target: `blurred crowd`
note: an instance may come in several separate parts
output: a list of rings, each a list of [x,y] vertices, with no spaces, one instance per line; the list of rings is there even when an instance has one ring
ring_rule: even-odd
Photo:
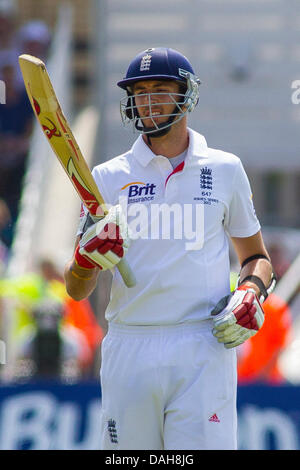
[[[281,366],[280,361],[281,356],[285,349],[293,342],[293,315],[289,304],[279,297],[275,293],[271,293],[263,304],[265,319],[263,327],[258,333],[237,348],[238,368],[238,380],[240,385],[244,385],[256,383],[262,383],[272,385],[280,385],[287,382],[287,378]],[[278,283],[287,271],[290,265],[284,246],[277,242],[271,242],[266,246],[272,260],[273,268],[276,274]],[[234,289],[235,284],[237,277],[237,273],[232,273],[231,288]]]
[[[95,357],[101,343],[104,333],[97,321],[89,300],[75,301],[69,297],[66,291],[62,274],[50,259],[40,259],[34,272],[30,272],[20,276],[0,279],[0,314],[2,321],[2,330],[5,330],[4,320],[10,325],[9,336],[11,347],[9,351],[10,362],[9,366],[9,379],[20,381],[42,378],[59,378],[68,382],[93,376],[93,368]]]
[[[36,19],[20,25],[16,0],[0,0],[0,80],[4,83],[5,97],[1,96],[0,113],[0,338],[5,338],[9,343],[8,351],[9,363],[1,367],[0,379],[10,370],[6,379],[21,381],[39,378],[59,378],[66,381],[82,379],[93,375],[93,365],[104,334],[97,321],[89,299],[77,303],[67,295],[62,274],[50,258],[39,260],[34,271],[15,278],[6,278],[5,273],[14,237],[14,232],[19,212],[22,193],[24,176],[26,172],[28,156],[34,121],[34,115],[25,88],[18,61],[19,54],[27,53],[46,61],[49,54],[52,36],[50,29],[44,21]]]
[[[51,32],[47,25],[41,20],[36,20],[20,25],[18,23],[18,17],[17,4],[11,0],[0,0],[0,80],[4,83],[5,95],[2,99],[0,107],[0,228],[1,248],[3,257],[6,248],[10,248],[13,238],[15,223],[17,218],[23,179],[25,173],[33,121],[33,112],[27,96],[18,61],[18,56],[23,53],[34,55],[45,60],[47,56],[51,42]]]

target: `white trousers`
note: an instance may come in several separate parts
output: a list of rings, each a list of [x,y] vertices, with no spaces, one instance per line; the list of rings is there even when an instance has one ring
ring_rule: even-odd
[[[102,450],[186,450],[237,449],[236,376],[236,353],[234,349],[226,350],[211,333],[212,325],[210,321],[205,321],[195,324],[186,324],[170,326],[125,326],[111,323],[102,344],[101,386],[102,392],[101,445]]]

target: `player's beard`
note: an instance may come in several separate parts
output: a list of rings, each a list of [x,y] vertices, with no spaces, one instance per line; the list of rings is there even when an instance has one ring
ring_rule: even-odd
[[[148,117],[143,118],[140,118],[141,122],[142,122],[144,127],[143,131],[147,138],[149,144],[151,145],[150,137],[151,138],[157,138],[161,137],[165,135],[170,131],[173,124],[177,119],[179,115],[176,112],[177,108],[176,104],[173,109],[170,113],[171,115],[165,120],[160,123],[156,123],[158,127],[158,128],[162,127],[162,129],[158,129],[154,126],[149,127],[145,126],[144,121],[145,120],[149,120],[151,123],[153,118],[154,121],[156,119],[152,117],[152,119]],[[167,127],[163,127],[166,126],[167,124]]]

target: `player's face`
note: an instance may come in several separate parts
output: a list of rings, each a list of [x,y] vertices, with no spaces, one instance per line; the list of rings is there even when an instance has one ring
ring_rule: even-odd
[[[169,120],[167,115],[174,112],[175,101],[182,101],[183,97],[179,98],[176,94],[180,93],[179,88],[179,84],[175,81],[170,81],[146,80],[144,81],[140,81],[134,84],[133,89],[133,93],[135,96],[135,102],[139,115],[141,118],[145,127],[153,127],[153,120],[157,125]],[[149,118],[150,115],[152,119]]]

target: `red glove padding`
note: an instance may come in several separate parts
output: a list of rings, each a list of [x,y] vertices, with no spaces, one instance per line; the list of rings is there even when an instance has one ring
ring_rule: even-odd
[[[96,250],[102,255],[106,254],[109,250],[111,251],[121,258],[124,254],[123,243],[123,239],[120,234],[119,226],[114,223],[107,223],[102,230],[99,235],[97,235],[86,243],[84,246],[85,251],[90,253]]]
[[[75,251],[74,255],[76,262],[81,268],[88,269],[93,269],[97,266],[79,253],[80,246],[78,245]],[[100,269],[103,269],[100,267],[99,265]]]
[[[241,286],[233,293],[221,299],[211,313],[214,324],[213,333],[219,342],[224,343],[225,348],[232,348],[241,344],[256,333],[262,326],[264,322],[264,313],[261,305],[253,289],[245,284]]]
[[[76,249],[75,254],[75,260],[80,267],[87,269],[93,269],[98,266],[101,270],[109,268],[113,266],[107,259],[104,267],[86,255],[81,254],[79,250],[83,248],[86,253],[95,253],[95,251],[102,255],[106,255],[109,251],[120,258],[124,257],[124,250],[123,245],[124,241],[120,233],[120,227],[113,222],[108,222],[103,228],[99,234],[95,234],[92,238],[82,245],[82,240]]]
[[[255,293],[251,292],[247,292],[244,298],[242,304],[238,305],[232,312],[235,316],[237,324],[245,328],[257,330],[259,329],[256,317],[255,316],[257,309],[254,303],[255,297],[256,299]],[[245,290],[247,291],[247,287],[240,286],[237,290]]]

